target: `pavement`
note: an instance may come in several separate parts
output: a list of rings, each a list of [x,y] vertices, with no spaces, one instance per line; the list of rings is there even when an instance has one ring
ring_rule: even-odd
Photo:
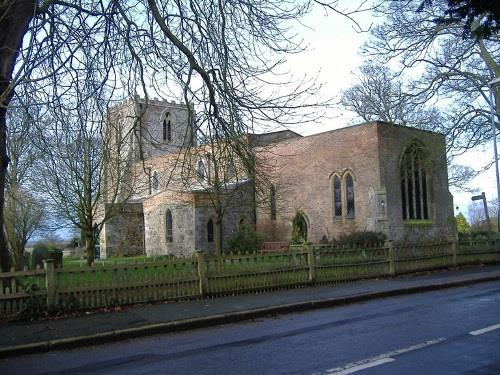
[[[445,270],[401,276],[383,279],[372,279],[340,284],[283,290],[254,294],[239,295],[216,298],[164,303],[144,306],[132,306],[107,312],[90,312],[74,317],[28,321],[13,321],[0,323],[0,357],[8,357],[98,344],[162,333],[193,329],[275,315],[336,306],[359,302],[377,298],[383,298],[448,288],[464,286],[483,282],[500,281],[500,265],[466,267],[456,270]]]

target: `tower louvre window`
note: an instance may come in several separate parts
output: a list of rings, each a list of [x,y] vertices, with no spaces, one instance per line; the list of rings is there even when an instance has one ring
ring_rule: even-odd
[[[163,121],[162,134],[162,140],[165,142],[171,142],[172,140],[172,121],[171,116],[169,112],[167,112],[164,117]]]

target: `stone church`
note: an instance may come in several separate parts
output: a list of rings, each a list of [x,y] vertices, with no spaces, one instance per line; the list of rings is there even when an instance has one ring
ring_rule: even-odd
[[[398,241],[446,236],[454,234],[453,206],[448,184],[444,135],[377,121],[343,128],[309,136],[302,136],[289,130],[246,136],[259,157],[265,161],[269,184],[264,188],[268,199],[257,198],[255,186],[247,176],[237,172],[237,165],[225,165],[224,213],[221,226],[223,246],[243,223],[252,226],[269,241],[288,241],[292,235],[292,220],[298,216],[303,224],[301,230],[308,241],[313,243],[358,231],[381,231],[390,239]],[[103,227],[99,237],[102,257],[118,254],[188,255],[197,250],[214,251],[214,205],[207,183],[214,172],[208,148],[203,145],[195,146],[195,137],[187,107],[173,102],[150,100],[146,108],[144,100],[135,98],[124,102],[111,110],[107,121],[122,121],[120,137],[130,137],[122,151],[126,156],[131,189],[126,200]],[[142,113],[140,125],[133,125],[138,113]]]

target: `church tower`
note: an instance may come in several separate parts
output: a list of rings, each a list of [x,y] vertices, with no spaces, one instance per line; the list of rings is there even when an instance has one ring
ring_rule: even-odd
[[[110,109],[107,115],[105,128],[103,137],[108,140],[103,147],[109,151],[109,156],[104,160],[107,164],[104,183],[107,191],[113,191],[112,186],[120,185],[119,201],[127,199],[133,189],[133,166],[135,162],[166,154],[175,153],[193,144],[195,137],[195,132],[193,128],[195,114],[193,109],[174,101],[169,102],[155,98],[147,100],[137,97],[126,100]],[[110,202],[110,197],[105,197],[104,202]]]

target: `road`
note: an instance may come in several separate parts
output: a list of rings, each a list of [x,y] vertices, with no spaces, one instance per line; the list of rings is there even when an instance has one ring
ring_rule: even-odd
[[[369,374],[500,374],[500,282],[493,282],[470,286],[407,296],[382,299],[348,306],[318,310],[180,333],[161,335],[80,349],[17,357],[0,361],[0,374],[260,374],[346,374],[350,373]]]

